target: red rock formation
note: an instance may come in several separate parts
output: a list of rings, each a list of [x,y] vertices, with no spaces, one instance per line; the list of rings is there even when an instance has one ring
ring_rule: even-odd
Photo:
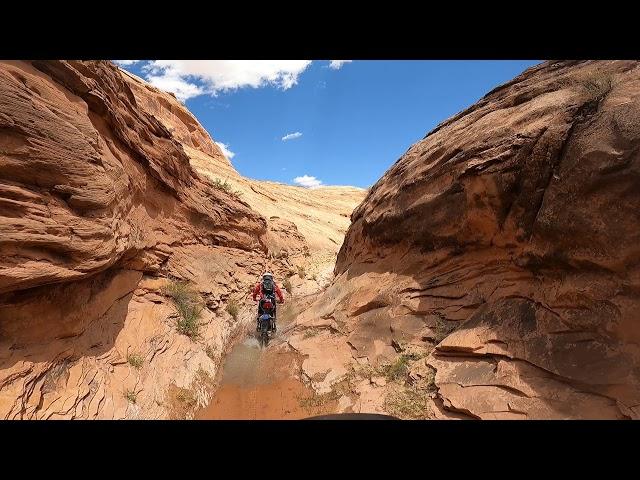
[[[212,395],[212,383],[226,348],[244,324],[252,322],[255,306],[248,299],[249,289],[266,268],[276,273],[280,281],[309,255],[309,207],[300,205],[300,197],[308,198],[329,226],[319,231],[328,233],[333,247],[346,228],[344,215],[363,197],[362,189],[317,189],[311,196],[300,188],[241,178],[197,119],[176,99],[105,61],[35,61],[31,62],[0,62],[0,418],[160,418],[189,416]],[[175,280],[188,281],[202,308],[197,337],[187,337],[177,330],[178,310],[162,288]],[[257,196],[276,190],[273,205],[264,205]],[[227,308],[232,300],[239,302],[239,313]],[[287,220],[274,217],[273,212],[285,212]],[[231,177],[231,186],[215,182]],[[315,242],[325,246],[327,237]]]
[[[158,278],[173,276],[194,281],[210,310],[205,311],[207,339],[221,343],[232,331],[221,312],[213,313],[229,295],[243,292],[259,272],[267,229],[266,220],[234,195],[212,187],[209,180],[195,173],[180,143],[153,115],[139,105],[127,81],[111,62],[33,61],[0,63],[0,418],[85,417],[135,416],[120,391],[104,393],[110,383],[123,387],[118,377],[128,376],[116,367],[126,365],[127,350],[140,348],[148,359],[167,348],[155,342],[164,338],[175,346],[168,350],[173,354],[195,355],[196,344],[170,335],[173,325],[170,302],[160,296]],[[177,380],[169,375],[152,387],[152,376],[172,362],[158,362],[139,383],[159,390]],[[136,404],[145,414],[163,416],[152,395],[144,393]],[[123,334],[127,321],[140,323],[135,341]],[[172,368],[181,368],[183,378],[194,377],[182,361],[173,361]],[[64,375],[77,371],[77,376],[64,381]],[[60,393],[52,386],[60,380]]]
[[[257,239],[266,231],[266,223],[243,203],[222,191],[211,188],[193,171],[181,146],[155,118],[136,107],[132,94],[115,67],[106,62],[34,62],[34,66],[26,64],[5,65],[2,72],[1,127],[3,132],[2,183],[3,216],[7,219],[1,223],[3,249],[0,292],[84,277],[114,265],[126,268],[127,262],[138,262],[141,271],[154,271],[165,258],[167,245],[196,237],[202,242],[251,249],[257,247]]]
[[[162,122],[163,124],[178,141],[198,151],[213,157],[224,157],[219,147],[215,144],[206,130],[202,127],[194,116],[188,111],[184,105],[178,102],[174,95],[160,90],[150,85],[143,80],[124,70],[120,70],[135,97],[138,108],[152,115]]]
[[[374,342],[402,337],[424,345],[437,344],[426,362],[437,369],[435,380],[441,407],[479,418],[640,418],[640,155],[640,67],[636,61],[586,62],[572,61],[542,63],[489,93],[473,106],[444,122],[413,146],[380,179],[354,214],[336,265],[337,280],[322,300],[322,316],[348,320],[350,342],[360,356],[376,357]]]

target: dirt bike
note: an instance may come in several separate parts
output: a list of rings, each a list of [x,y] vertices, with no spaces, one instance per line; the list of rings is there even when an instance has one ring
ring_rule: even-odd
[[[276,318],[275,311],[275,299],[268,297],[259,301],[260,309],[261,313],[258,319],[258,325],[257,329],[259,336],[260,344],[265,347],[267,346],[269,341],[271,332],[275,333],[276,328],[275,327]]]
[[[273,318],[270,314],[264,313],[259,318],[259,328],[258,326],[259,339],[261,346],[267,347],[270,338],[270,334],[272,327]]]

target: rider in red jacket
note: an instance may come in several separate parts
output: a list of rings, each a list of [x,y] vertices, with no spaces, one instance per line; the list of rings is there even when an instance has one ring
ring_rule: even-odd
[[[273,274],[268,272],[262,275],[262,280],[256,284],[252,292],[252,298],[255,302],[257,297],[259,297],[258,310],[258,322],[255,330],[259,330],[259,318],[264,313],[262,308],[263,302],[261,302],[269,297],[273,303],[272,310],[273,313],[269,312],[272,316],[272,322],[271,329],[275,331],[276,327],[275,322],[276,314],[275,295],[280,303],[284,303],[284,297],[280,289],[273,278]]]
[[[252,297],[253,301],[256,301],[256,297],[263,299],[265,295],[263,291],[262,286],[263,282],[258,282],[255,286],[252,292]],[[274,291],[277,296],[280,303],[284,303],[284,297],[281,291],[275,281],[273,283],[274,287]],[[273,275],[269,273],[265,273],[263,276],[263,280],[265,276],[269,276],[273,279]]]

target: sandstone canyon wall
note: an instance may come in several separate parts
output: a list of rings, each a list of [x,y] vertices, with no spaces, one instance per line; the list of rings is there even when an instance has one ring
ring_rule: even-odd
[[[640,64],[635,61],[564,61],[542,63],[490,92],[476,104],[443,123],[410,148],[373,187],[355,212],[336,263],[336,280],[299,321],[299,325],[323,325],[332,329],[331,338],[342,338],[348,347],[344,356],[372,366],[398,358],[399,352],[420,351],[419,355],[410,356],[408,383],[429,380],[432,418],[528,419],[532,418],[640,418]],[[372,400],[370,411],[385,411],[383,404]]]
[[[301,188],[270,181],[247,178],[239,174],[191,113],[170,94],[161,91],[128,72],[121,71],[141,108],[153,114],[181,143],[194,169],[247,203],[254,210],[266,218],[268,231],[266,242],[271,254],[284,262],[285,269],[282,273],[295,270],[302,264],[306,268],[306,279],[292,279],[296,293],[315,291],[331,279],[336,256],[350,222],[351,211],[363,200],[366,193],[364,189],[346,186],[328,186],[312,189]],[[311,277],[317,277],[318,282],[310,281]]]
[[[0,418],[163,418],[187,415],[206,400],[226,346],[254,307],[243,303],[248,289],[265,267],[283,275],[292,275],[296,265],[315,251],[292,219],[267,218],[234,190],[224,188],[196,170],[225,170],[228,176],[266,192],[270,189],[240,177],[193,115],[171,95],[159,91],[105,61],[0,62]],[[176,309],[161,287],[176,281],[189,281],[203,306],[199,336],[192,338],[176,332]],[[331,191],[314,195],[328,195],[326,218],[344,219],[334,232],[345,231],[351,210],[364,197],[363,191],[354,189],[339,208],[334,208]],[[240,302],[240,313],[232,315],[225,309],[231,300]],[[277,240],[291,251],[280,254],[272,249]],[[287,187],[299,196],[300,187]]]

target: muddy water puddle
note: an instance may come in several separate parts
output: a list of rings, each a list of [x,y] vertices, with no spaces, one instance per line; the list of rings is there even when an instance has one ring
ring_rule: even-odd
[[[261,347],[255,332],[249,332],[242,342],[236,344],[227,355],[224,362],[219,386],[209,404],[195,415],[195,419],[234,419],[251,420],[300,419],[335,411],[337,402],[329,402],[318,405],[312,389],[304,384],[300,379],[303,357],[290,348],[286,340],[297,316],[303,310],[313,301],[314,296],[310,295],[291,302],[278,313],[278,331],[267,347]]]
[[[221,383],[210,403],[196,415],[196,419],[272,420],[279,419],[300,419],[326,412],[315,408],[311,410],[301,405],[305,398],[310,398],[314,392],[302,383],[299,377],[301,357],[276,338],[267,348],[261,347],[253,334],[249,334],[244,341],[236,345],[227,356],[224,363]],[[333,406],[327,405],[329,409]]]

